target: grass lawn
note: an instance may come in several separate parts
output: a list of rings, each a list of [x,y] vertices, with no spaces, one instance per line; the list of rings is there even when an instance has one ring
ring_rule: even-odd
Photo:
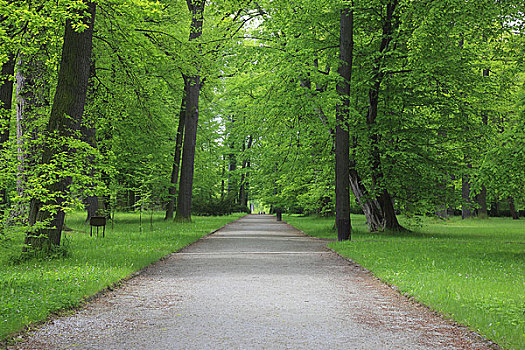
[[[101,231],[99,238],[89,236],[89,226],[84,224],[85,213],[69,214],[65,224],[75,231],[65,233],[64,242],[70,253],[68,257],[51,260],[33,260],[16,264],[12,263],[20,254],[23,235],[14,236],[10,241],[0,241],[0,340],[34,322],[46,319],[50,313],[79,305],[84,298],[94,294],[167,255],[195,241],[201,237],[242,215],[238,214],[221,217],[194,217],[194,222],[183,224],[163,221],[163,213],[158,212],[153,217],[153,226],[150,225],[150,217],[145,215],[141,233],[138,214],[124,213],[116,213],[113,230],[109,222],[106,231],[106,237],[102,238]]]
[[[505,348],[514,349],[525,349],[525,220],[514,221],[507,218],[474,219],[462,220],[457,218],[444,222],[437,219],[423,218],[420,226],[411,227],[411,233],[367,233],[364,215],[352,215],[352,224],[354,229],[351,242],[331,242],[329,247],[367,268],[384,281],[399,287],[400,291],[470,327]],[[336,239],[336,233],[333,229],[333,218],[285,216],[286,221],[310,235],[330,239]]]

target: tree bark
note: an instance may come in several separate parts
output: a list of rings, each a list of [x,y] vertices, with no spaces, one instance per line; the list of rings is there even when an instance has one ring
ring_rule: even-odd
[[[496,198],[492,203],[491,201],[490,216],[494,217],[498,217],[500,216],[499,211],[499,202]]]
[[[183,143],[184,128],[186,116],[186,96],[188,92],[189,88],[188,83],[184,80],[184,88],[183,97],[181,102],[181,106],[176,137],[176,143],[175,147],[174,156],[170,181],[170,186],[168,190],[169,199],[167,204],[166,211],[165,220],[172,219],[174,214],[175,204],[175,199],[180,167],[182,147]]]
[[[0,153],[6,149],[9,138],[9,129],[11,118],[12,99],[13,91],[13,80],[15,63],[13,55],[10,55],[5,63],[1,66],[0,85]],[[4,214],[5,206],[8,202],[7,194],[7,190],[3,185],[0,189],[0,216]]]
[[[99,195],[93,194],[86,197],[84,201],[87,216],[86,217],[86,224],[90,220],[92,216],[96,216],[99,210],[105,210],[105,204],[103,200],[101,205],[101,201],[103,197],[99,198]],[[82,125],[81,130],[81,134],[84,142],[88,143],[91,147],[95,148],[97,147],[96,138],[96,130],[94,124],[90,121],[88,125]],[[91,165],[90,172],[93,179],[95,176],[95,168]],[[90,159],[91,163],[95,160],[94,159]]]
[[[353,49],[354,45],[353,30],[353,10],[346,7],[341,10],[340,19],[340,51],[339,56],[340,60],[338,72],[342,80],[337,87],[337,91],[342,101],[336,107],[335,150],[335,170],[336,224],[338,241],[351,240],[350,198],[350,173],[349,175],[350,163],[349,153],[350,141],[348,127],[350,87],[353,59]]]
[[[186,116],[181,169],[179,191],[177,202],[177,208],[175,220],[180,221],[191,221],[191,208],[194,167],[195,151],[199,110],[199,99],[201,84],[200,76],[197,74],[186,78],[189,84],[186,102]],[[192,15],[192,20],[190,28],[190,36],[189,40],[192,41],[198,38],[202,35],[203,25],[203,15],[206,0],[187,0],[188,9]]]
[[[86,115],[84,114],[82,123],[80,128],[82,140],[88,144],[95,150],[97,147],[97,138],[95,121],[92,116]],[[91,217],[99,215],[99,210],[105,211],[105,206],[104,197],[100,197],[96,194],[91,194],[84,199],[84,202],[87,216],[85,222],[89,223]],[[93,79],[96,73],[95,61],[92,59],[90,66],[90,77],[88,83],[87,97],[88,105],[93,103],[94,90]],[[90,176],[95,179],[96,171],[94,164],[95,161],[94,157],[89,157]],[[93,189],[94,185],[89,186]]]
[[[356,169],[355,159],[350,158],[349,167],[350,187],[366,218],[369,231],[374,232],[383,230],[384,221],[380,206],[377,200],[371,197],[363,183]],[[332,128],[329,127],[326,115],[320,110],[318,115],[324,126],[328,128],[330,134],[335,140],[335,133]],[[353,138],[352,148],[355,149],[357,146],[357,138]]]
[[[476,198],[477,204],[478,202],[479,207],[477,210],[477,216],[481,218],[486,218],[488,217],[488,213],[487,200],[486,201],[487,195],[487,190],[484,184],[483,186],[482,184],[480,192],[477,194]]]
[[[55,154],[63,152],[72,152],[67,146],[54,141],[77,137],[84,109],[90,72],[93,28],[95,16],[95,3],[88,2],[85,21],[89,26],[82,32],[75,32],[70,21],[66,21],[60,69],[58,75],[58,82],[49,120],[45,134],[45,142],[41,160],[42,164],[52,164]],[[35,214],[35,220],[45,225],[28,234],[25,241],[26,247],[30,249],[41,249],[60,245],[61,237],[65,214],[64,208],[72,178],[63,175],[57,180],[45,186],[50,194],[45,201],[35,201],[34,206]],[[63,173],[68,164],[58,164],[57,173]]]
[[[466,174],[462,176],[462,219],[466,219],[472,217],[473,213],[472,200],[470,194],[470,186],[471,188],[470,179],[470,175]],[[470,169],[472,168],[471,163],[466,166]]]
[[[235,176],[236,175],[232,173],[237,169],[237,160],[235,152],[235,140],[232,132],[228,132],[230,137],[233,138],[229,142],[230,151],[228,155],[228,171],[227,194],[227,199],[232,202],[235,202],[235,194],[237,193],[237,189],[238,185]],[[235,121],[235,116],[231,116],[230,122],[233,128]]]
[[[247,207],[248,197],[248,184],[247,182],[248,174],[243,171],[250,167],[250,163],[244,154],[245,151],[250,149],[252,145],[253,140],[252,136],[249,136],[248,141],[246,147],[243,140],[243,157],[242,166],[243,172],[241,176],[239,191],[239,205]]]
[[[508,199],[509,208],[511,215],[513,219],[514,220],[518,220],[519,218],[518,212],[516,211],[514,203],[514,198],[511,196],[509,196]]]
[[[352,191],[362,210],[366,218],[368,228],[370,232],[375,232],[383,230],[384,224],[384,219],[381,210],[381,208],[377,200],[371,197],[363,184],[361,179],[357,172],[353,161],[351,161],[349,173],[350,179],[350,184]]]
[[[15,64],[13,55],[10,55],[5,63],[1,66],[0,85],[0,150],[6,149],[6,144],[9,139],[9,128],[11,117],[13,86],[14,85],[13,80]]]
[[[17,135],[16,139],[17,145],[17,193],[19,198],[22,199],[17,205],[11,215],[18,219],[23,220],[27,213],[26,193],[28,170],[32,169],[36,166],[37,148],[36,144],[41,131],[37,126],[41,120],[45,119],[45,108],[49,106],[49,90],[46,81],[46,69],[45,64],[46,56],[45,49],[41,48],[38,52],[30,56],[25,54],[20,54],[17,62],[16,77],[16,127]]]
[[[376,129],[376,119],[378,114],[379,92],[384,76],[382,69],[382,59],[389,47],[390,42],[392,41],[393,27],[393,17],[398,1],[394,0],[388,3],[386,9],[386,15],[382,29],[382,38],[379,50],[379,54],[375,60],[372,69],[372,84],[369,90],[369,108],[367,116],[367,123],[371,148],[372,185],[376,193],[376,197],[381,209],[384,221],[383,224],[384,229],[396,231],[407,230],[399,224],[395,211],[391,197],[384,183],[384,176],[381,164],[381,155],[379,147],[380,137]]]
[[[476,200],[479,206],[477,210],[477,216],[481,218],[488,218],[487,199],[486,201],[487,195],[487,190],[485,185],[482,185],[481,188],[480,193],[476,196]],[[487,111],[482,111],[482,122],[485,127],[488,125],[488,116]],[[489,77],[490,73],[490,69],[483,69],[483,77]]]

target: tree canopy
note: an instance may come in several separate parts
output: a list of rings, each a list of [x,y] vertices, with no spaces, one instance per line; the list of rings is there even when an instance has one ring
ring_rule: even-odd
[[[397,222],[397,214],[446,216],[461,213],[463,217],[508,214],[516,218],[525,204],[525,87],[524,83],[525,7],[522,1],[472,1],[344,0],[284,2],[231,0],[219,2],[200,0],[62,0],[58,1],[0,0],[1,206],[3,235],[23,226],[29,236],[50,240],[52,230],[60,237],[61,225],[56,220],[69,210],[86,206],[89,215],[110,215],[110,210],[167,210],[166,217],[188,222],[193,214],[212,215],[249,210],[250,204],[266,210],[336,216],[341,240],[350,238],[350,213],[365,213],[370,231],[405,229]],[[70,36],[86,39],[85,46],[77,46]],[[77,106],[64,109],[74,98]],[[28,237],[28,246],[36,244]]]

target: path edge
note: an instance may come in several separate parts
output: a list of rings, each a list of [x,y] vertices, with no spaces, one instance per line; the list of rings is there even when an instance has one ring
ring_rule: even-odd
[[[362,266],[351,258],[343,256],[338,252],[331,248],[327,247],[327,244],[334,241],[308,235],[303,231],[284,221],[282,222],[295,230],[302,235],[309,238],[326,242],[325,249],[333,253],[338,257],[349,263],[352,267],[374,279],[382,285],[394,291],[399,296],[417,307],[423,308],[452,326],[456,327],[465,332],[471,334],[471,335],[489,348],[495,350],[503,350],[503,347],[479,333],[474,329],[455,320],[449,315],[434,309],[418,300],[415,297],[400,291],[399,287],[380,278],[372,271]]]
[[[9,346],[14,343],[23,342],[30,332],[39,328],[50,322],[51,322],[60,318],[77,312],[83,309],[96,300],[105,296],[109,293],[124,287],[126,283],[143,274],[152,268],[187,248],[196,244],[202,240],[216,233],[226,227],[251,214],[247,214],[227,223],[216,229],[209,232],[198,239],[181,248],[162,257],[139,270],[115,282],[92,295],[85,297],[80,300],[78,305],[67,308],[65,308],[52,312],[43,320],[31,323],[20,330],[12,334],[7,336],[4,340],[0,342],[0,350],[9,350]]]

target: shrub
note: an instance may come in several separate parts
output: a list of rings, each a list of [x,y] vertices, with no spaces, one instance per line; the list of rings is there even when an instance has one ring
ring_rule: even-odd
[[[214,198],[195,198],[192,202],[192,213],[196,215],[205,216],[219,216],[228,215],[232,213],[251,213],[248,207],[237,204],[230,200]]]

